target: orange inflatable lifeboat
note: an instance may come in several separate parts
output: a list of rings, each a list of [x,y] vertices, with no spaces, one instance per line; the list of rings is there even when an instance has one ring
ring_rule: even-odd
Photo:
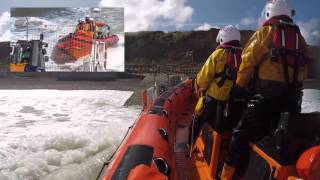
[[[128,131],[126,136],[115,153],[104,165],[97,179],[112,180],[123,180],[127,179],[131,180],[154,179],[183,180],[188,179],[193,180],[204,179],[202,180],[217,179],[221,170],[231,137],[230,131],[224,131],[218,132],[207,125],[203,127],[201,135],[197,139],[192,149],[189,145],[189,135],[193,112],[197,99],[194,95],[193,84],[191,79],[189,79],[163,93],[154,101],[149,105],[146,100],[147,96],[145,91],[143,95],[143,111],[138,119]],[[253,142],[247,145],[251,148],[252,154],[248,163],[243,165],[248,167],[242,175],[241,179],[248,179],[263,180],[267,177],[276,180],[295,180],[302,176],[300,172],[307,173],[303,177],[308,177],[308,173],[318,174],[315,169],[319,168],[320,160],[319,156],[320,152],[319,147],[312,150],[312,153],[305,153],[302,157],[301,154],[309,148],[316,145],[317,143],[309,144],[296,152],[292,161],[285,162],[272,154],[273,152],[261,146],[261,142]],[[319,125],[320,113],[310,113],[312,114],[300,115],[295,119],[304,119],[303,123],[310,127],[316,124]],[[310,135],[315,136],[319,135],[319,131],[315,130]],[[299,156],[301,160],[296,166]],[[308,162],[308,165],[303,166],[304,162]],[[308,158],[312,155],[313,159]]]
[[[117,44],[120,38],[116,35],[104,36],[101,38],[94,38],[94,32],[87,32],[82,30],[78,30],[73,33],[70,33],[70,34],[59,39],[52,53],[51,57],[57,64],[61,64],[69,62],[73,62],[78,60],[83,57],[90,55],[91,53],[94,41],[97,42],[101,42],[105,43],[105,48],[113,46]],[[102,27],[106,25],[107,24],[99,21],[96,21],[95,23],[97,27]]]
[[[57,43],[57,48],[61,49],[68,53],[73,59],[78,59],[91,53],[93,37],[93,32],[90,32],[78,31],[74,34],[71,34],[59,40],[58,45]]]

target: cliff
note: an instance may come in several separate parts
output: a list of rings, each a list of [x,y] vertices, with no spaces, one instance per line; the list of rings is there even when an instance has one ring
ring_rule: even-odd
[[[219,30],[217,29],[212,29],[207,31],[174,32],[166,33],[159,31],[152,32],[148,32],[126,33],[126,63],[149,63],[153,60],[154,62],[162,64],[166,63],[175,64],[188,63],[193,60],[196,63],[200,63],[206,60],[207,58],[217,46],[216,39],[217,34]],[[254,32],[252,31],[242,31],[241,33],[242,39],[241,43],[244,45],[248,40]]]
[[[212,29],[208,31],[171,32],[165,33],[160,31],[146,32],[126,33],[126,40],[125,44],[126,50],[125,49],[126,64],[142,65],[159,64],[167,65],[168,64],[175,64],[182,66],[194,65],[203,63],[217,46],[216,37],[219,30],[217,29]],[[312,60],[309,69],[309,77],[312,78],[316,77],[320,79],[320,47],[309,46],[309,53]],[[245,30],[241,32],[241,44],[244,46],[253,34],[255,31]]]

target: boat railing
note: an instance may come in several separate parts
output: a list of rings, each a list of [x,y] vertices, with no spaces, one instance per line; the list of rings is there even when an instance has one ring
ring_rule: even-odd
[[[142,102],[143,110],[145,110],[151,107],[153,102],[158,98],[159,94],[159,87],[156,82],[154,85],[145,90],[143,90],[142,95]]]
[[[93,72],[103,72],[107,71],[107,66],[106,47],[106,43],[97,41],[93,41],[92,48],[91,56],[88,58],[84,60],[84,64],[84,68],[86,67],[89,69],[83,69],[86,71]],[[86,64],[87,62],[87,65],[85,65]]]

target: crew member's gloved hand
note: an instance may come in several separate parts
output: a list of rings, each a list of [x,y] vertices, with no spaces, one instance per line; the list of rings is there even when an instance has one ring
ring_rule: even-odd
[[[234,99],[235,100],[243,100],[247,99],[248,95],[249,95],[246,89],[245,88],[238,85],[235,85],[232,89],[230,93],[230,98]]]

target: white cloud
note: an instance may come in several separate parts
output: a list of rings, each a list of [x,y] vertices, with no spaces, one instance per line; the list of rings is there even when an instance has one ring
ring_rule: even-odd
[[[184,23],[189,22],[193,13],[193,8],[186,5],[186,0],[103,0],[100,2],[100,6],[107,7],[125,7],[125,31],[130,32],[149,30],[153,28],[157,28],[166,24],[173,25],[177,28],[182,27]]]
[[[10,13],[6,11],[5,13],[4,11],[0,17],[0,41],[10,41]]]
[[[211,29],[212,28],[221,29],[217,26],[206,23],[205,23],[200,26],[194,29],[197,31],[207,31]]]
[[[246,17],[242,18],[240,23],[242,24],[240,25],[249,26],[253,25],[257,23],[257,19],[256,19],[253,17]]]
[[[313,36],[317,38],[320,38],[320,34],[319,30],[315,30],[310,34]]]
[[[306,22],[298,22],[298,24],[300,28],[302,34],[306,40],[308,44],[315,45],[320,45],[320,18],[314,18]]]

